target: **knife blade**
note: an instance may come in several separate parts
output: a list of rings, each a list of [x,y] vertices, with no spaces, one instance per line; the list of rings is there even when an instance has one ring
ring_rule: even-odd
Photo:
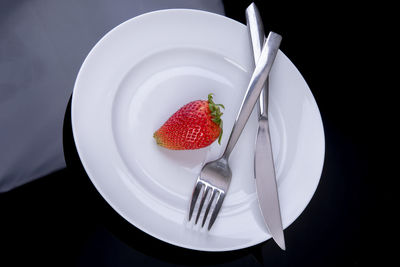
[[[265,223],[269,232],[274,240],[282,250],[286,249],[281,217],[274,162],[268,120],[268,97],[269,83],[267,79],[259,98],[259,122],[256,141],[255,158],[254,164],[256,181],[256,186],[259,205]],[[265,37],[261,16],[256,6],[253,2],[246,10],[246,17],[253,49],[254,61],[257,62],[261,52]]]

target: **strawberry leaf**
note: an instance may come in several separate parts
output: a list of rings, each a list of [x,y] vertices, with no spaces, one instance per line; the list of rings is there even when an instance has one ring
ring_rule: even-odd
[[[218,140],[218,144],[221,145],[222,133],[223,135],[222,121],[221,122],[220,127],[221,131],[220,129],[220,134]]]
[[[221,144],[221,140],[223,131],[222,127],[223,123],[221,117],[223,114],[220,109],[221,108],[225,109],[225,108],[223,104],[215,104],[213,100],[213,93],[210,93],[208,96],[208,100],[211,117],[211,120],[218,125],[219,125],[220,129],[220,134],[218,139],[218,143]]]

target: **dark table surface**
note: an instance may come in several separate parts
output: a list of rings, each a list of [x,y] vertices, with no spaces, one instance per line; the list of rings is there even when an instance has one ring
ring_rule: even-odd
[[[159,266],[190,265],[258,266],[357,266],[376,261],[383,264],[388,257],[379,257],[386,248],[378,238],[380,234],[376,232],[375,216],[370,215],[379,206],[370,196],[371,191],[381,189],[379,185],[370,185],[374,175],[371,165],[371,145],[367,146],[370,136],[365,134],[369,121],[375,119],[374,114],[366,114],[371,97],[358,82],[358,77],[353,71],[360,62],[365,48],[355,39],[362,38],[374,28],[360,19],[353,21],[352,14],[362,6],[355,9],[339,3],[325,7],[300,4],[277,3],[275,7],[256,1],[263,17],[266,31],[271,30],[281,33],[284,37],[281,48],[301,72],[309,85],[319,106],[323,121],[326,140],[325,162],[320,183],[312,200],[296,221],[285,230],[287,251],[282,251],[270,240],[251,248],[225,253],[205,253],[179,248],[160,241],[138,230],[119,216],[98,193],[86,175],[76,152],[71,128],[69,104],[65,114],[63,138],[67,168],[0,195],[0,266],[14,266],[20,263],[27,263],[39,266],[140,266],[144,265]],[[244,9],[251,1],[225,1],[227,16],[244,22]],[[389,211],[381,208],[381,214]]]

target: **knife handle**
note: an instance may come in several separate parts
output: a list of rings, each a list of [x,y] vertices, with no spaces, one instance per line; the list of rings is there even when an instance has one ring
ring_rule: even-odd
[[[254,62],[256,63],[260,56],[261,55],[261,51],[265,41],[265,35],[264,28],[260,14],[258,9],[253,2],[246,10],[246,18],[250,36],[252,46]],[[259,116],[268,117],[268,98],[269,90],[268,77],[260,94],[259,101]]]

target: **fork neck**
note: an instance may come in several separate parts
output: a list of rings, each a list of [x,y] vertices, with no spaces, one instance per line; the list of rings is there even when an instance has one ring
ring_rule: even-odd
[[[221,156],[222,157],[218,160],[225,161],[223,162],[227,164],[228,162],[230,153],[226,153],[226,150],[225,153]]]

